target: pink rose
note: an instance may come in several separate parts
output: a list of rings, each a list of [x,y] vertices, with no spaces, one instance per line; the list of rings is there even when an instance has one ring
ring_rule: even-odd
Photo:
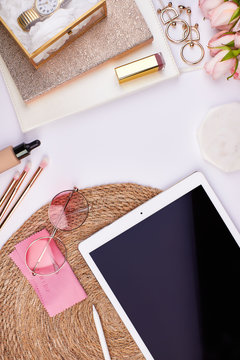
[[[229,73],[230,75],[232,69],[235,68],[236,63],[236,59],[234,58],[225,61],[221,61],[228,52],[228,50],[221,50],[220,52],[216,54],[217,55],[210,60],[210,61],[205,64],[205,69],[207,73],[211,75],[214,80],[218,79],[222,76]]]
[[[215,47],[218,47],[223,46],[235,40],[235,35],[233,34],[226,34],[225,31],[221,31],[212,37],[213,38],[209,41],[208,45],[210,48],[210,54],[211,56],[215,56],[217,53],[221,51],[222,50]]]
[[[199,6],[201,9],[204,15],[204,17],[208,18],[209,16],[209,11],[215,8],[225,2],[223,1],[225,0],[199,0]]]
[[[239,19],[236,24],[232,30],[233,32],[237,32],[240,31],[240,19]]]
[[[236,72],[233,77],[235,78],[233,79],[240,80],[240,62],[239,62]],[[235,65],[233,68],[232,66],[231,72],[234,73],[235,69]]]
[[[236,48],[240,49],[240,32],[236,32],[238,33],[235,33],[234,40],[234,44]]]
[[[224,29],[229,27],[229,23],[234,12],[238,9],[238,5],[236,3],[229,1],[225,2],[209,12],[209,16],[212,27],[217,28],[224,28]]]

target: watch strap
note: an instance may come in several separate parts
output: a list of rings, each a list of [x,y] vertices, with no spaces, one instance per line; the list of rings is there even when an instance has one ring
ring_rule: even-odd
[[[60,7],[63,7],[67,5],[72,1],[70,0],[60,0]]]
[[[40,17],[37,11],[33,8],[22,13],[18,18],[18,22],[21,28],[25,31],[29,31],[31,26],[40,20]]]

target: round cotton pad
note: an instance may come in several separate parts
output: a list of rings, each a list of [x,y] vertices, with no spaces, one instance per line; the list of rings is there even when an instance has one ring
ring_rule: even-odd
[[[240,103],[232,103],[214,108],[209,111],[198,132],[198,139],[203,158],[220,169],[226,172],[232,172],[240,170]]]

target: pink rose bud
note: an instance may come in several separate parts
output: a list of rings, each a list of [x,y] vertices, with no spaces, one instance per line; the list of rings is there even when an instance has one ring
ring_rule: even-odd
[[[236,32],[238,33],[235,33],[234,40],[234,44],[236,48],[240,49],[240,32]]]
[[[221,51],[221,49],[217,48],[225,45],[233,41],[234,41],[235,37],[234,34],[226,34],[225,31],[221,31],[212,37],[213,38],[209,41],[208,45],[210,48],[210,54],[211,56],[215,56],[217,53]]]
[[[215,8],[225,2],[223,1],[225,0],[199,0],[199,6],[201,9],[204,15],[204,17],[208,18],[209,16],[209,11]]]
[[[236,64],[236,59],[234,58],[225,61],[221,61],[225,56],[228,52],[228,50],[221,50],[218,54],[205,64],[205,69],[207,73],[211,75],[214,80],[218,80],[221,76],[232,73],[231,71],[233,67],[234,69]]]
[[[227,1],[222,4],[209,12],[209,16],[212,27],[219,28],[223,27],[224,26],[228,26],[230,22],[231,18],[234,13],[238,8],[238,6],[236,3],[229,1]]]
[[[239,62],[236,72],[233,77],[235,78],[233,79],[240,80],[240,64]],[[233,68],[232,66],[231,72],[234,73],[235,69],[235,65]]]

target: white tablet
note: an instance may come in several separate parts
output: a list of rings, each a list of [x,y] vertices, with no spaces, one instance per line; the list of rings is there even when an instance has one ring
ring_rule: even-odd
[[[226,359],[231,360],[240,358],[240,253],[239,249],[240,239],[239,233],[211,188],[201,173],[196,173],[155,197],[81,243],[78,248],[146,359],[165,360],[195,360]]]

